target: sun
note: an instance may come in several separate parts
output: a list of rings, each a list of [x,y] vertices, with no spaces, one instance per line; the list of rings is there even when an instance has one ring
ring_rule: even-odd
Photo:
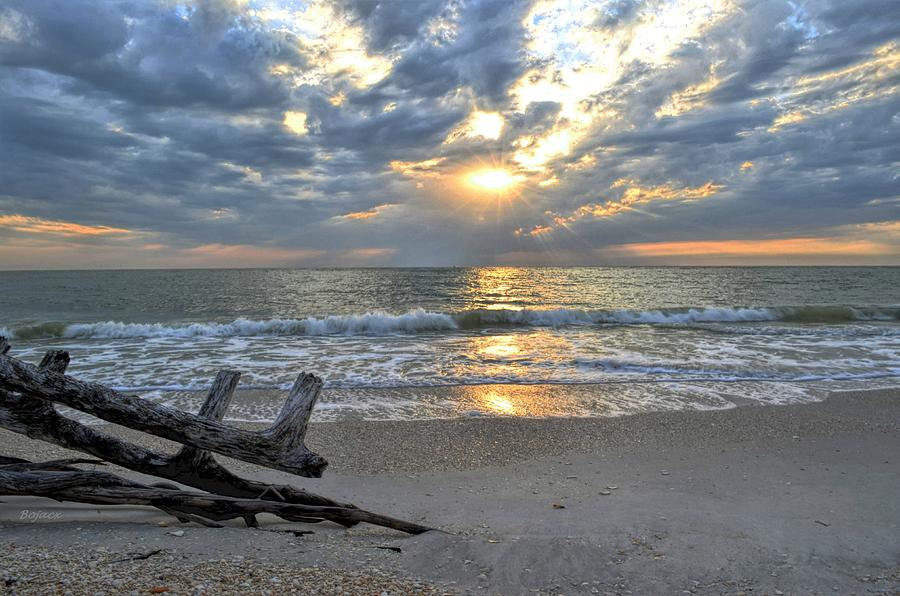
[[[468,180],[472,185],[489,190],[503,190],[518,182],[519,178],[502,169],[484,169],[473,172],[469,175]]]

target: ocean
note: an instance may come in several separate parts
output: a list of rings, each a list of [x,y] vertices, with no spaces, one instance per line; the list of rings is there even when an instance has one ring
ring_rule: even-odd
[[[72,355],[71,373],[183,409],[196,410],[215,373],[222,367],[242,371],[241,394],[229,413],[231,420],[270,421],[277,413],[281,395],[300,371],[314,372],[326,380],[315,418],[402,419],[505,415],[544,416],[608,416],[655,410],[728,408],[746,399],[770,405],[820,400],[828,391],[900,386],[900,268],[879,267],[563,268],[476,267],[472,268],[392,269],[153,270],[0,272],[0,334],[10,338],[16,356],[35,361],[49,348],[66,349]]]

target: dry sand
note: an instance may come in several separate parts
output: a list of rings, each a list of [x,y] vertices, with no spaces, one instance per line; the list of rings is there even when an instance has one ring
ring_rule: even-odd
[[[38,499],[8,498],[0,506],[0,582],[16,593],[127,593],[165,587],[176,593],[374,593],[391,592],[714,594],[900,593],[900,390],[836,394],[822,403],[774,407],[744,406],[724,411],[652,413],[611,419],[546,419],[478,418],[447,421],[323,423],[311,426],[308,443],[332,462],[323,479],[294,481],[313,490],[374,510],[427,523],[445,530],[412,537],[369,526],[347,530],[327,524],[284,524],[268,518],[257,531],[235,525],[218,530],[180,524],[154,510],[143,508],[103,509]],[[65,451],[0,431],[0,453],[37,459],[64,457]],[[267,479],[289,480],[285,475],[230,461],[233,468]],[[133,553],[145,553],[163,549],[146,560],[111,562]],[[137,432],[107,428],[144,442],[162,443]],[[21,520],[23,509],[44,516],[36,521]],[[312,530],[301,536],[271,530]]]

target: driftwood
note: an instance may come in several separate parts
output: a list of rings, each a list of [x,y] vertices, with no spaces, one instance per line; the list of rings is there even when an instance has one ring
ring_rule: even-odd
[[[9,343],[0,337],[0,427],[84,453],[137,472],[166,479],[212,493],[208,494],[181,490],[170,484],[143,485],[105,472],[85,471],[72,466],[81,463],[98,463],[98,460],[64,460],[43,463],[0,457],[0,494],[26,494],[94,504],[137,504],[154,506],[183,520],[215,525],[214,521],[242,517],[249,526],[257,525],[255,514],[268,512],[290,521],[313,523],[327,520],[349,527],[362,521],[415,534],[431,528],[376,514],[289,485],[264,483],[239,477],[217,462],[210,451],[280,470],[318,478],[328,462],[309,451],[303,443],[307,424],[322,384],[315,375],[301,374],[290,391],[281,413],[272,427],[260,432],[239,430],[221,423],[241,374],[222,370],[217,376],[197,416],[146,402],[140,397],[121,394],[98,384],[81,382],[64,374],[70,359],[66,352],[50,350],[37,367],[8,356]],[[175,455],[162,454],[90,428],[58,413],[51,402],[68,405],[110,421],[184,444]],[[152,423],[143,423],[146,414]]]
[[[305,505],[260,499],[243,499],[183,490],[148,486],[105,472],[80,470],[63,466],[46,468],[44,464],[35,464],[33,469],[21,465],[14,471],[8,471],[6,467],[0,465],[0,494],[11,496],[39,496],[65,501],[107,505],[143,505],[155,507],[178,517],[213,527],[207,520],[219,521],[268,513],[290,520],[316,523],[327,520],[347,526],[363,522],[396,529],[415,535],[431,529],[422,526],[355,508],[332,507]]]
[[[322,383],[319,378],[310,374],[301,374],[295,383],[281,413],[273,426],[263,431],[252,431],[231,427],[215,420],[151,403],[137,396],[121,393],[96,383],[89,383],[3,355],[0,359],[0,388],[68,406],[110,422],[145,432],[189,446],[210,451],[251,463],[307,477],[320,477],[327,464],[325,459],[307,449],[303,442],[307,422]]]
[[[24,395],[16,396],[0,389],[0,427],[67,448],[82,451],[112,463],[144,474],[164,478],[206,491],[234,497],[255,498],[267,492],[275,491],[287,502],[327,506],[350,506],[286,485],[271,485],[242,478],[233,474],[221,465],[207,452],[186,446],[174,456],[161,454],[97,431],[61,415],[46,401]],[[229,404],[240,375],[234,372],[223,371],[218,374],[206,399],[199,412],[200,416],[221,420]],[[68,354],[61,351],[50,351],[45,355],[40,367],[63,373],[69,362]]]

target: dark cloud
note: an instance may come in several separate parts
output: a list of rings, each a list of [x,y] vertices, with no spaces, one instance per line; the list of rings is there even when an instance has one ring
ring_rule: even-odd
[[[528,3],[503,0],[483,0],[463,3],[448,18],[455,31],[449,39],[418,38],[402,55],[391,75],[381,86],[393,86],[431,97],[443,96],[452,92],[461,85],[469,86],[482,103],[491,106],[507,98],[509,85],[523,73],[526,66],[522,47],[527,38],[522,23],[528,8]]]
[[[0,136],[9,152],[36,152],[44,159],[101,159],[113,152],[122,150],[134,144],[127,136],[113,132],[92,122],[81,120],[75,111],[51,102],[13,97],[0,97]]]
[[[817,1],[812,4],[810,14],[815,15],[817,19],[832,27],[843,29],[858,26],[864,26],[870,34],[884,30],[897,31],[900,26],[900,7],[897,3],[881,0],[856,0],[852,2],[827,2]]]
[[[170,4],[150,6],[143,3],[113,3],[84,0],[40,2],[13,0],[6,8],[20,16],[27,38],[20,43],[0,43],[0,64],[38,69],[68,77],[65,82],[77,95],[106,94],[140,105],[167,107],[203,106],[226,110],[237,110],[282,104],[290,93],[281,81],[269,75],[268,67],[277,61],[303,66],[306,62],[290,35],[261,28],[260,24],[240,15],[237,3],[206,1],[183,13],[173,10]]]
[[[543,102],[534,102],[528,105],[523,113],[514,113],[510,115],[508,119],[510,128],[509,134],[540,134],[548,131],[555,124],[562,106],[557,102],[545,101]]]
[[[402,44],[407,44],[415,40],[431,19],[446,11],[447,7],[443,1],[427,0],[412,2],[405,0],[348,0],[340,3],[341,7],[354,17],[354,21],[365,29],[369,49],[375,52],[383,52]]]
[[[634,153],[651,153],[660,149],[660,144],[689,145],[699,145],[704,146],[740,142],[742,138],[739,134],[772,121],[773,114],[766,110],[756,110],[725,114],[719,114],[711,118],[707,115],[690,114],[677,118],[663,118],[655,125],[638,132],[627,132],[603,136],[598,139],[601,145],[627,148]]]
[[[100,61],[123,47],[128,40],[128,29],[122,14],[112,3],[100,3],[89,0],[49,0],[45,2],[33,2],[26,0],[11,0],[5,4],[5,19],[21,36],[21,40],[5,40],[0,43],[0,56],[6,65],[31,67],[60,72],[65,72],[84,64]],[[13,20],[11,11],[15,11],[17,18]]]
[[[595,21],[595,25],[602,28],[613,28],[621,25],[635,15],[641,3],[639,0],[612,0],[600,8],[600,13]]]

